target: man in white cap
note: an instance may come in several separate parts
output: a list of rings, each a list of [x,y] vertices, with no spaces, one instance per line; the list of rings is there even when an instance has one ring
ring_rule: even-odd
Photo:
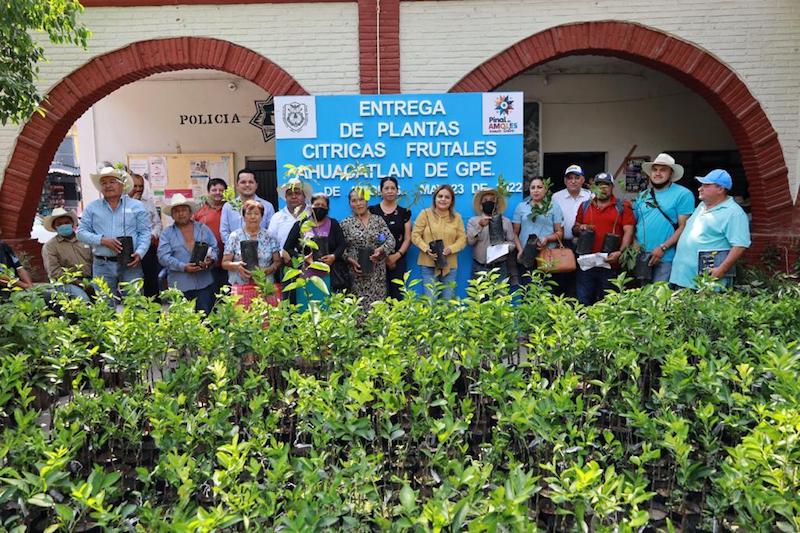
[[[151,243],[151,230],[148,212],[141,202],[126,195],[133,185],[129,175],[120,168],[107,166],[91,176],[92,181],[103,197],[90,203],[85,209],[78,228],[77,235],[80,241],[92,246],[93,256],[93,277],[102,277],[116,297],[120,295],[119,284],[143,278],[141,260]],[[120,237],[129,237],[132,241],[132,251],[129,262],[123,262],[128,257],[122,257],[123,247]]]
[[[687,221],[683,232],[678,242],[669,283],[681,287],[696,289],[695,278],[700,274],[706,272],[726,286],[731,284],[736,262],[751,244],[748,216],[728,193],[732,186],[732,178],[726,170],[714,169],[705,176],[696,178],[700,184],[699,195],[701,201]]]
[[[652,282],[669,281],[676,245],[688,219],[694,209],[694,197],[688,189],[676,183],[683,176],[684,168],[675,162],[674,158],[665,153],[660,153],[653,162],[644,162],[641,170],[648,176],[650,187],[639,194],[634,203],[634,213],[637,219],[636,238],[645,253],[649,254],[649,265],[652,269]]]
[[[285,207],[277,212],[270,221],[268,228],[268,233],[279,245],[282,251],[287,238],[292,228],[303,212],[309,212],[308,204],[313,194],[310,184],[298,178],[292,178],[282,185],[278,190],[278,196],[286,202]]]
[[[89,245],[78,240],[75,231],[79,223],[77,215],[72,211],[68,211],[62,208],[56,208],[43,220],[43,227],[48,231],[57,233],[42,248],[43,263],[48,277],[53,283],[63,275],[66,269],[80,269],[80,277],[72,283],[57,287],[74,298],[75,297],[89,302],[89,297],[83,285],[92,278],[92,251]]]
[[[564,218],[562,227],[564,232],[563,244],[575,252],[575,246],[572,229],[574,225],[578,210],[581,205],[592,198],[591,192],[583,187],[585,181],[584,172],[578,164],[572,164],[565,171],[564,180],[565,188],[552,194],[552,202],[560,207]],[[559,292],[568,296],[575,296],[576,271],[552,275],[558,286]]]
[[[182,292],[187,299],[194,300],[196,310],[210,313],[214,303],[214,278],[210,269],[220,254],[217,244],[217,239],[209,227],[202,223],[192,220],[192,216],[197,209],[197,205],[191,200],[186,198],[181,194],[175,194],[164,208],[164,212],[174,220],[174,224],[162,231],[157,253],[159,262],[168,269],[168,284]]]

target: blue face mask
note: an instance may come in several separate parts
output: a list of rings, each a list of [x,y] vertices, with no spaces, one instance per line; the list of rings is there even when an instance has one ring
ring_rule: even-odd
[[[59,235],[66,237],[72,236],[74,232],[72,224],[63,224],[56,227],[56,230]]]

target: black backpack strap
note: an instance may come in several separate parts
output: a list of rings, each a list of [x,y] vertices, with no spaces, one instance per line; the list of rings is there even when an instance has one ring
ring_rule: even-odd
[[[651,187],[650,192],[651,199],[654,205],[659,211],[662,215],[670,224],[673,228],[673,230],[677,230],[679,226],[678,222],[673,222],[669,216],[665,213],[657,201],[655,195],[654,191]]]

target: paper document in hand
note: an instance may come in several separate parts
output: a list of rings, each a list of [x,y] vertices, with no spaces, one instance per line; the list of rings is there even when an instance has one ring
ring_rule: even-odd
[[[611,265],[607,261],[608,253],[593,253],[595,254],[580,255],[577,260],[579,267],[584,271],[588,270],[591,268],[598,267],[610,269]]]
[[[492,245],[487,248],[487,256],[486,260],[487,264],[490,264],[497,260],[502,258],[508,254],[510,250],[510,243],[504,243],[502,244]]]

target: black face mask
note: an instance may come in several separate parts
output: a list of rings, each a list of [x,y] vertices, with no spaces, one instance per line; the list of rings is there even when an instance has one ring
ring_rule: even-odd
[[[484,214],[488,216],[491,216],[494,212],[496,204],[494,201],[485,201],[487,202],[482,202],[482,209]]]
[[[312,210],[315,220],[320,221],[324,219],[328,214],[329,209],[324,207],[313,207]]]

